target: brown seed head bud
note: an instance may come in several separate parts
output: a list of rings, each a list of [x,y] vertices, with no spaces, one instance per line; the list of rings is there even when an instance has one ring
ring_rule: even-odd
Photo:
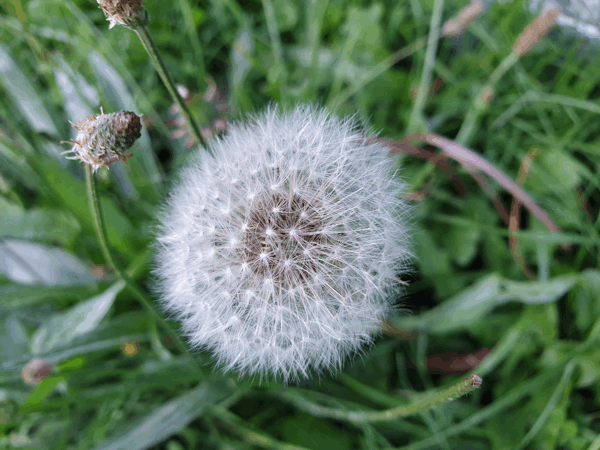
[[[560,8],[552,8],[542,13],[525,29],[517,39],[512,50],[516,55],[521,56],[529,52],[538,41],[542,37],[553,27],[560,13]]]
[[[470,4],[465,7],[456,17],[444,23],[441,32],[443,36],[456,36],[462,34],[471,22],[481,15],[485,10],[485,6],[481,0],[473,0]]]
[[[491,87],[487,86],[489,87],[484,87],[481,92],[481,98],[484,103],[484,104],[488,104],[492,101],[495,96],[495,90]]]
[[[132,29],[138,26],[142,26],[147,24],[149,19],[148,15],[144,7],[143,0],[97,0],[100,9],[102,9],[110,24],[109,29],[119,24]]]
[[[120,159],[126,162],[132,155],[127,152],[141,135],[141,120],[135,113],[122,111],[117,113],[104,114],[102,110],[101,114],[86,119],[83,123],[72,124],[79,132],[75,140],[67,142],[73,144],[73,148],[63,153],[72,153],[75,155],[66,159],[78,159],[92,166],[94,173],[100,166],[107,166]]]
[[[34,385],[38,384],[49,376],[52,372],[52,367],[49,363],[42,359],[38,358],[34,358],[28,363],[24,367],[22,371],[22,378],[24,382],[28,385]]]

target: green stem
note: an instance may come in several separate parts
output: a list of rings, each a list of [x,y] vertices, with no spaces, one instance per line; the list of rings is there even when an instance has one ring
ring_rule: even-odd
[[[308,450],[304,447],[300,447],[295,445],[285,443],[278,441],[264,433],[254,431],[246,427],[244,421],[236,415],[219,406],[212,406],[208,408],[212,415],[228,425],[230,429],[243,438],[245,442],[250,443],[259,447],[263,448],[279,450]]]
[[[85,165],[86,181],[89,203],[95,230],[102,252],[106,261],[116,276],[124,281],[129,289],[136,298],[151,315],[153,319],[160,323],[165,330],[173,340],[175,344],[182,353],[188,354],[196,366],[199,373],[204,380],[205,378],[201,368],[197,362],[189,352],[187,347],[178,335],[158,312],[152,302],[147,296],[128,275],[121,271],[115,263],[108,246],[105,224],[101,210],[91,166],[87,164]]]
[[[423,112],[430,88],[432,75],[440,32],[440,28],[443,8],[443,0],[434,1],[434,6],[428,38],[427,47],[423,69],[419,86],[407,129],[406,134],[411,134],[418,130],[425,131],[423,128]]]
[[[389,57],[380,62],[349,87],[337,95],[331,100],[327,102],[326,108],[331,111],[335,110],[351,97],[363,88],[367,84],[383,73],[395,64],[419,50],[423,48],[427,42],[424,35],[415,41],[402,48]]]
[[[193,117],[187,105],[178,92],[174,83],[161,58],[148,30],[145,26],[139,26],[134,29],[140,39],[152,62],[173,100],[179,107],[187,123],[188,127],[198,142],[209,152],[210,152],[205,140],[201,134],[200,129]]]
[[[478,94],[472,103],[467,113],[455,140],[457,142],[464,145],[468,145],[473,135],[480,116],[487,110],[489,103],[485,101],[485,95],[486,91],[493,89],[502,77],[518,60],[519,56],[512,52],[505,58],[489,77],[487,81]]]
[[[455,139],[456,142],[467,146],[476,131],[476,126],[481,116],[488,108],[489,102],[485,100],[486,91],[493,89],[505,73],[517,62],[519,57],[514,53],[510,53],[500,64],[489,77],[487,81],[473,101],[466,114],[463,122]],[[433,172],[435,165],[432,161],[428,161],[418,174],[414,177],[411,186],[411,190],[415,191],[420,189],[424,182]]]
[[[481,386],[482,378],[478,375],[474,374],[445,390],[430,394],[425,394],[424,397],[409,405],[402,405],[388,410],[380,411],[348,411],[321,406],[308,401],[300,394],[291,390],[279,394],[281,398],[293,404],[300,409],[312,415],[322,417],[327,417],[354,423],[360,423],[392,420],[408,416],[425,412],[433,408],[440,406],[467,394]]]
[[[284,100],[285,91],[284,87],[287,82],[287,76],[284,61],[282,44],[279,29],[277,23],[274,9],[271,0],[262,0],[263,8],[267,24],[267,27],[273,52],[274,64],[271,73],[275,75],[270,81],[279,87],[280,101]]]

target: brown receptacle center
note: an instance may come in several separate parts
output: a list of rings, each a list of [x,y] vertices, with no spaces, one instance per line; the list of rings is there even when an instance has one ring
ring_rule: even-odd
[[[312,276],[317,270],[317,262],[330,253],[329,238],[326,231],[326,224],[322,214],[318,210],[318,200],[307,200],[296,194],[288,196],[278,193],[273,193],[268,197],[255,202],[247,216],[246,229],[239,248],[244,260],[254,273],[279,284],[284,283],[289,286]]]

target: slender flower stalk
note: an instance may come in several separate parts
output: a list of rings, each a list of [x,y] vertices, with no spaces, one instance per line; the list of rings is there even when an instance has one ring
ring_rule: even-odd
[[[186,103],[182,98],[178,91],[174,82],[162,60],[146,26],[149,21],[149,17],[144,7],[143,0],[97,0],[100,9],[102,9],[110,23],[109,29],[119,24],[135,31],[141,41],[155,68],[173,100],[181,109],[182,113],[191,132],[197,141],[205,146],[206,142],[200,131],[200,128],[193,117]]]
[[[161,324],[170,335],[180,350],[184,353],[188,351],[187,347],[172,328],[155,309],[151,301],[129,276],[120,270],[115,262],[109,249],[104,221],[95,183],[94,174],[100,167],[109,165],[119,160],[127,161],[132,155],[127,152],[140,136],[141,125],[140,118],[132,112],[122,112],[106,114],[102,111],[100,115],[89,118],[84,122],[72,126],[78,130],[78,134],[75,140],[68,142],[73,144],[73,148],[64,153],[75,153],[67,159],[78,159],[85,162],[86,184],[90,208],[97,238],[106,261],[117,277],[123,280],[134,295],[151,314],[154,320]]]
[[[365,423],[387,421],[393,420],[416,414],[422,413],[445,404],[469,393],[480,387],[482,383],[481,376],[474,374],[447,389],[437,392],[424,394],[422,398],[408,405],[403,405],[390,409],[382,411],[350,411],[326,407],[319,405],[307,400],[300,390],[290,390],[282,391],[278,396],[283,400],[314,416],[332,418],[353,423]]]
[[[489,77],[470,107],[463,122],[455,140],[458,144],[468,145],[477,127],[476,126],[480,117],[487,109],[495,93],[495,87],[502,77],[516,64],[520,57],[529,52],[534,46],[555,24],[560,12],[559,8],[553,8],[542,13],[530,24],[516,40],[511,52],[508,56],[507,55]]]
[[[145,26],[136,26],[134,29],[149,56],[154,67],[163,82],[174,102],[179,106],[191,132],[196,140],[204,147],[208,149],[206,142],[201,132],[199,127],[191,113],[187,104],[181,97],[171,76],[163,62],[148,30]]]
[[[95,230],[102,252],[107,263],[117,277],[123,280],[136,298],[151,315],[156,322],[160,323],[182,353],[188,353],[188,348],[173,329],[157,311],[152,302],[148,297],[128,275],[121,271],[114,261],[107,242],[105,225],[97,193],[91,165],[86,165],[85,169],[86,177],[86,183],[90,209],[92,213]],[[200,375],[204,378],[203,372],[198,364],[193,357],[191,357]]]

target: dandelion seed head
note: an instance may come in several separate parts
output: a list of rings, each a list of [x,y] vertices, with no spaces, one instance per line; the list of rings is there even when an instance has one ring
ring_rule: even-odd
[[[214,157],[205,154],[185,169],[166,203],[158,234],[155,270],[157,289],[166,310],[179,320],[192,346],[211,351],[223,369],[264,376],[270,374],[280,375],[286,383],[307,376],[310,370],[335,370],[346,356],[359,351],[371,341],[378,325],[394,309],[393,304],[401,284],[399,276],[406,272],[410,256],[407,207],[401,196],[405,187],[394,176],[386,147],[376,143],[366,143],[363,130],[351,119],[341,120],[313,107],[299,106],[286,114],[273,107],[248,122],[230,125],[227,135],[210,143]]]

